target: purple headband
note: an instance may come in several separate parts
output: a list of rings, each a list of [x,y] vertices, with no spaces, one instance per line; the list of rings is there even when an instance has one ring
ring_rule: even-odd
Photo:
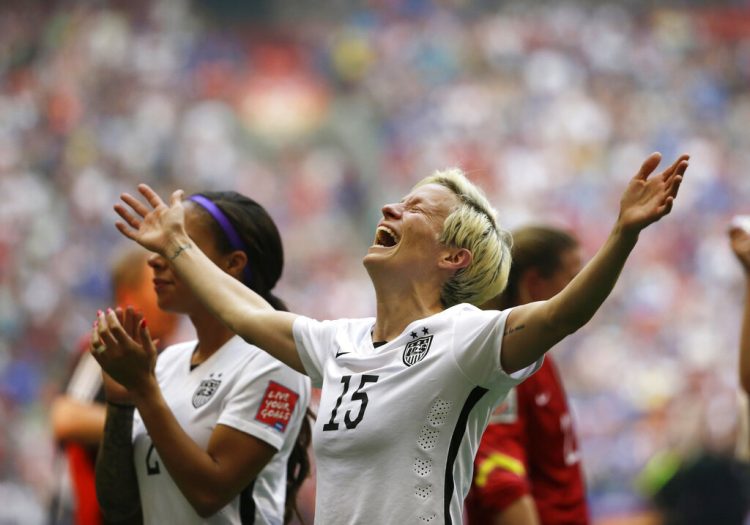
[[[213,217],[227,237],[233,249],[243,251],[249,258],[249,253],[244,242],[231,222],[220,208],[213,202],[204,196],[199,194],[194,194],[187,199],[194,202],[202,207]],[[244,275],[243,282],[249,286],[251,277],[249,259],[243,270]]]

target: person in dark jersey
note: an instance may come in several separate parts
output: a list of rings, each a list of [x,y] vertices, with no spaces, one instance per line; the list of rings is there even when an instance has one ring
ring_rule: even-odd
[[[510,392],[506,401],[496,409],[482,438],[475,463],[473,484],[466,501],[468,522],[472,525],[551,525],[555,524],[582,525],[589,523],[585,488],[574,426],[560,374],[552,356],[548,353],[542,366],[537,372]],[[568,232],[548,226],[529,226],[513,231],[512,265],[507,288],[504,292],[483,305],[487,309],[504,309],[536,301],[547,300],[559,293],[579,272],[582,264],[578,241]]]

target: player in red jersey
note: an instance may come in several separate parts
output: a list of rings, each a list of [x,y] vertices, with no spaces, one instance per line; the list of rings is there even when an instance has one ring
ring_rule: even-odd
[[[466,504],[469,524],[520,525],[576,525],[589,523],[584,484],[576,439],[564,389],[554,360],[548,352],[539,371],[513,389],[506,400],[493,414],[483,436],[475,462],[474,480]],[[490,309],[502,309],[551,298],[563,289],[581,269],[581,256],[577,241],[566,232],[549,227],[535,226],[513,231],[512,265],[507,289],[482,307]]]

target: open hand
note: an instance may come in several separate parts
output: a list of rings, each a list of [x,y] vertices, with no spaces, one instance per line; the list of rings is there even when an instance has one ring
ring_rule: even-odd
[[[639,171],[631,181],[622,196],[618,223],[623,232],[636,234],[652,223],[657,221],[670,212],[686,170],[688,166],[689,155],[682,155],[676,159],[674,163],[659,174],[650,176],[661,161],[661,153],[653,153],[644,162]]]
[[[746,273],[750,275],[750,232],[738,226],[732,226],[729,231],[730,243],[732,249],[743,268]]]
[[[114,224],[122,234],[140,244],[147,249],[169,257],[167,252],[170,248],[175,246],[174,236],[182,235],[186,236],[185,229],[184,209],[182,203],[183,190],[178,190],[172,193],[169,207],[151,187],[145,184],[138,184],[138,191],[146,198],[148,205],[144,204],[128,193],[122,194],[121,199],[128,207],[120,203],[114,204],[114,209],[125,222],[118,221]]]
[[[91,335],[90,352],[109,376],[132,394],[149,385],[150,382],[155,380],[154,371],[157,353],[155,343],[151,339],[146,323],[141,314],[129,307],[124,311],[119,308],[115,310],[108,309],[106,313],[99,311],[97,321]],[[117,390],[113,387],[113,394],[118,395]]]

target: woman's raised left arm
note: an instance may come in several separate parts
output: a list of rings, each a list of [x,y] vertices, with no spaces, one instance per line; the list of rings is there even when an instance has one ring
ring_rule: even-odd
[[[597,253],[573,280],[558,294],[549,300],[531,303],[514,308],[508,318],[502,345],[501,361],[503,369],[509,373],[519,370],[534,362],[558,342],[584,325],[590,320],[611,292],[629,255],[636,244],[641,231],[670,212],[688,165],[688,155],[680,155],[673,164],[657,175],[651,176],[661,160],[660,153],[654,153],[647,158],[622,195],[619,216],[611,233]]]

